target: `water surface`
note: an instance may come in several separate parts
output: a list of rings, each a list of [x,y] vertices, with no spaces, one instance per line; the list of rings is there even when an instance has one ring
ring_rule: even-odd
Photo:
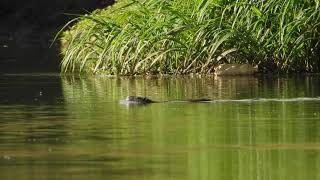
[[[56,74],[8,74],[0,76],[0,179],[139,179],[157,180],[170,179],[216,179],[227,180],[231,179],[248,180],[266,179],[275,180],[298,180],[302,179],[313,180],[320,179],[320,76],[286,77],[228,77],[224,78],[204,77],[121,78],[109,77],[61,77]],[[128,106],[118,103],[128,95],[146,96],[154,100],[171,102],[151,104],[144,106]],[[205,98],[215,100],[209,103],[187,103],[178,101],[192,98]]]

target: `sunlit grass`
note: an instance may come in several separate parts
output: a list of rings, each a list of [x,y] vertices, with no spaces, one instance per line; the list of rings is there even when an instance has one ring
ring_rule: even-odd
[[[249,63],[259,65],[260,71],[304,72],[320,72],[320,54],[319,37],[320,21],[319,0],[308,1],[286,0],[267,0],[263,1],[255,0],[232,1],[222,0],[146,0],[142,1],[128,0],[123,0],[108,8],[97,11],[90,15],[81,16],[79,22],[69,30],[65,32],[62,38],[64,42],[62,68],[62,72],[84,72],[123,75],[148,74],[169,74],[212,73],[216,65],[223,62],[235,63]]]

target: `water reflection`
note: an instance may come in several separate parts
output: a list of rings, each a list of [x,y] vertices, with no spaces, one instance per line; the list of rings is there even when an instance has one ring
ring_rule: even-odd
[[[59,179],[65,178],[72,179],[103,179],[107,177],[113,179],[265,179],[318,179],[320,170],[320,138],[319,133],[320,101],[257,101],[253,103],[233,102],[221,102],[196,104],[192,103],[157,103],[146,106],[133,106],[127,107],[118,103],[128,95],[146,96],[158,101],[198,98],[205,98],[217,100],[263,98],[267,99],[307,97],[316,98],[320,96],[319,76],[287,78],[234,77],[224,78],[202,77],[157,77],[149,79],[140,78],[80,77],[67,77],[55,80],[61,82],[61,92],[53,94],[48,100],[43,99],[43,104],[22,104],[4,102],[0,107],[1,118],[0,123],[0,178],[33,179],[37,177]],[[40,85],[50,87],[52,82],[46,80]]]
[[[61,80],[59,74],[53,74],[14,74],[0,75],[0,104],[17,105],[52,105],[60,103],[63,101],[62,94]]]

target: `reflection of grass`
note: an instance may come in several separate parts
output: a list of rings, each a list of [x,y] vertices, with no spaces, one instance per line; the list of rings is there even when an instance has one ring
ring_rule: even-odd
[[[261,1],[245,0],[241,1],[211,0],[174,0],[170,1],[156,0],[137,1],[133,0],[122,0],[113,6],[106,9],[97,11],[90,15],[82,16],[80,21],[71,30],[64,33],[63,39],[64,49],[64,58],[62,64],[62,71],[87,71],[97,73],[129,75],[138,74],[151,74],[155,73],[170,74],[210,73],[224,55],[229,62],[235,62],[259,64],[262,69],[273,71],[277,69],[284,71],[319,71],[319,25],[318,21],[320,16],[319,5],[318,1],[306,1],[278,0]]]
[[[141,96],[145,96],[157,101],[168,100],[181,100],[195,98],[222,99],[237,99],[260,98],[284,98],[307,97],[316,97],[319,91],[319,87],[313,85],[313,83],[319,83],[318,76],[308,76],[289,79],[285,78],[262,78],[242,76],[243,77],[223,77],[201,76],[184,76],[176,77],[156,76],[147,78],[139,77],[106,77],[102,76],[96,77],[85,77],[85,78],[70,76],[63,76],[63,85],[67,87],[64,91],[72,96],[77,97],[94,95],[98,103],[101,100],[113,102],[130,95]],[[95,99],[92,100],[93,104]]]
[[[122,163],[127,167],[146,168],[151,174],[144,174],[149,179],[168,179],[168,176],[177,179],[260,179],[282,179],[278,176],[295,179],[291,177],[307,177],[311,180],[320,169],[315,162],[320,157],[314,157],[319,148],[318,126],[314,126],[319,118],[319,113],[315,117],[314,113],[319,112],[319,107],[309,102],[300,103],[284,102],[265,102],[249,104],[245,103],[222,103],[206,104],[160,103],[147,106],[128,108],[118,104],[119,99],[133,93],[150,96],[154,99],[174,99],[207,96],[211,98],[234,98],[238,92],[244,93],[249,92],[244,96],[256,95],[260,97],[269,97],[271,91],[274,97],[291,97],[295,95],[291,88],[300,89],[301,93],[319,92],[311,86],[307,85],[302,86],[303,82],[315,82],[313,78],[301,80],[276,79],[260,81],[256,78],[234,77],[213,79],[209,78],[157,78],[150,80],[139,78],[100,78],[72,79],[66,78],[62,80],[66,107],[72,114],[71,128],[75,139],[85,141],[79,143],[86,150],[95,147],[100,150],[93,150],[103,156],[120,157]],[[142,175],[135,175],[140,179]],[[115,167],[120,165],[114,162]]]
[[[66,76],[64,79],[64,85],[68,87],[72,87],[76,89],[82,89],[82,91],[74,92],[73,89],[65,89],[71,91],[72,95],[77,97],[88,96],[93,93],[95,96],[99,96],[99,100],[116,101],[130,95],[143,96],[150,97],[151,99],[160,101],[167,100],[181,100],[195,98],[201,98],[220,99],[221,97],[226,98],[233,98],[236,94],[235,89],[240,90],[246,90],[248,86],[253,87],[252,91],[256,90],[257,80],[255,77],[219,78],[219,77],[214,78],[210,76],[204,77],[197,76],[191,77],[178,77],[174,78],[170,77],[155,77],[146,79],[141,77],[132,78],[130,77],[89,77],[76,79],[71,76]]]

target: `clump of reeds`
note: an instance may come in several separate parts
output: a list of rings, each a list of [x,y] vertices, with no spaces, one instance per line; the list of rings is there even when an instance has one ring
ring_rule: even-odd
[[[89,15],[81,16],[79,22],[69,30],[65,32],[62,38],[64,42],[62,68],[62,72],[88,72],[124,75],[147,74],[178,74],[201,73],[211,73],[216,65],[223,62],[251,63],[259,66],[260,70],[271,71],[297,72],[301,71],[316,72],[320,71],[320,22],[319,0],[298,1],[294,0],[240,0],[233,1],[225,0],[134,0],[123,0],[108,8],[97,11]]]

